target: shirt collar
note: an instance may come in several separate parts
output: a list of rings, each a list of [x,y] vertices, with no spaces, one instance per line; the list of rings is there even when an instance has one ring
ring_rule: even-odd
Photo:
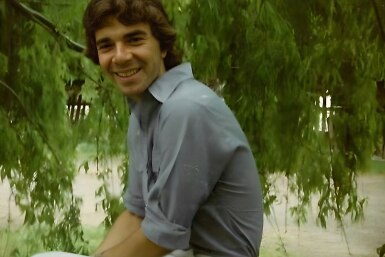
[[[184,63],[173,68],[169,70],[156,80],[153,83],[149,88],[149,89],[144,92],[140,101],[136,102],[129,98],[127,98],[128,103],[132,111],[138,119],[141,127],[145,127],[148,123],[152,112],[158,106],[159,102],[162,103],[169,98],[172,93],[178,86],[182,81],[188,79],[193,78],[192,69],[190,63]]]
[[[184,63],[169,70],[155,81],[149,89],[149,91],[153,97],[157,100],[162,103],[169,98],[169,97],[182,81],[188,79],[193,78],[192,68],[190,63]]]

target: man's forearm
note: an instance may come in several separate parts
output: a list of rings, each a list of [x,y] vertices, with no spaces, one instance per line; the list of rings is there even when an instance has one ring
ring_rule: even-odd
[[[135,233],[140,227],[142,220],[142,218],[138,216],[127,211],[123,211],[117,219],[113,224],[107,235],[95,252],[94,256],[98,256],[105,251],[117,245],[125,240]]]
[[[171,251],[161,247],[157,245],[148,239],[143,232],[140,227],[135,233],[118,244],[109,249],[102,252],[98,257],[160,257],[165,255]]]

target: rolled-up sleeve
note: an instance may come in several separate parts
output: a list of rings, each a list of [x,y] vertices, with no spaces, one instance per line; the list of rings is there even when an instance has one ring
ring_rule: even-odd
[[[134,147],[141,143],[141,137],[137,135],[138,127],[138,123],[135,117],[131,115],[130,121],[130,125],[128,133],[128,146],[130,154],[128,184],[127,188],[123,196],[124,204],[125,208],[131,212],[141,217],[145,217],[145,201],[143,195],[142,175],[146,168],[144,159],[147,157],[142,153],[137,151]]]
[[[141,182],[141,178],[140,173],[132,169],[130,170],[128,187],[123,196],[124,204],[125,208],[131,212],[141,217],[145,217],[145,203],[143,199],[142,193]]]
[[[154,135],[154,145],[152,157],[153,170],[157,176],[157,180],[148,193],[148,200],[145,210],[145,217],[142,224],[142,228],[147,237],[158,245],[171,249],[185,249],[189,247],[192,221],[196,212],[209,196],[220,176],[236,145],[233,137],[227,136],[225,123],[228,113],[214,108],[208,108],[204,105],[191,101],[180,99],[165,103],[159,114],[159,122]]]

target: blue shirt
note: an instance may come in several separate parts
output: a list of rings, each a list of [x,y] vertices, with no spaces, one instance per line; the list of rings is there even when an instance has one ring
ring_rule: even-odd
[[[258,256],[262,233],[263,219],[263,210],[260,184],[255,162],[245,135],[233,114],[221,98],[205,85],[194,79],[190,64],[182,64],[168,71],[154,82],[144,94],[138,103],[130,102],[131,111],[128,141],[130,158],[129,185],[124,197],[125,206],[130,211],[144,218],[141,227],[147,237],[156,244],[171,250],[193,248],[195,254],[204,254],[212,256]]]

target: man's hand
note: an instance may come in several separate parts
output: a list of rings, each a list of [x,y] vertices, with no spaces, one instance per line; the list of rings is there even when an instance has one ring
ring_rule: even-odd
[[[146,237],[141,229],[141,225],[143,218],[127,211],[124,211],[114,223],[107,235],[93,256],[96,257],[159,257],[167,254],[170,250],[161,247],[152,242]]]
[[[135,214],[131,213],[126,210],[120,214],[120,215],[113,224],[107,235],[95,252],[93,256],[98,257],[105,251],[117,245],[125,240],[135,233],[140,227],[143,219]]]

